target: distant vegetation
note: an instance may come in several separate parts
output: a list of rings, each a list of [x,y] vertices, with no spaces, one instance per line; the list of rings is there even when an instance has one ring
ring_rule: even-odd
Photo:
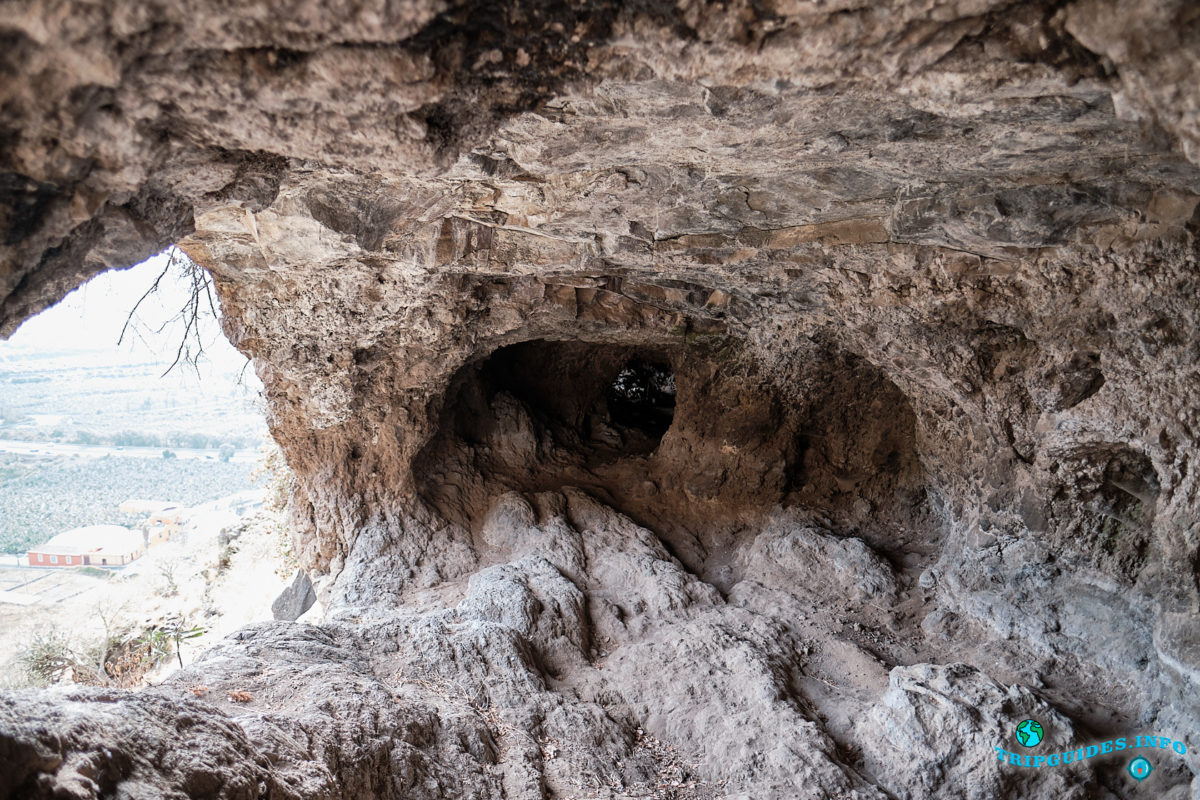
[[[190,505],[216,499],[254,487],[251,478],[254,464],[224,462],[216,460],[107,457],[95,459],[56,457],[34,457],[0,454],[0,553],[20,553],[62,531],[88,524],[137,524],[143,517],[123,514],[116,510],[120,503],[131,498],[172,501]]]
[[[39,441],[92,446],[205,449],[218,449],[229,447],[236,449],[257,448],[262,441],[261,437],[249,436],[210,435],[192,432],[172,432],[160,434],[128,430],[111,433],[98,433],[87,430],[68,432],[59,429],[47,430],[27,427],[0,432],[0,438],[11,438],[23,441]]]
[[[100,615],[105,634],[100,641],[82,648],[73,645],[70,635],[56,628],[38,633],[20,655],[19,660],[26,682],[32,686],[47,686],[56,683],[69,674],[73,682],[86,685],[130,688],[140,685],[146,674],[175,654],[182,668],[183,664],[180,648],[182,642],[200,637],[206,632],[203,627],[179,621],[137,628]]]
[[[4,343],[0,343],[0,439],[100,446],[219,450],[224,444],[238,449],[257,448],[266,436],[265,421],[257,398],[256,384],[239,382],[239,372],[231,369],[205,369],[203,379],[194,375],[161,377],[162,365],[139,362],[127,363],[122,353],[61,353],[7,352]]]
[[[56,447],[15,448],[30,455],[0,452],[0,552],[18,553],[65,530],[88,524],[137,524],[143,518],[118,513],[119,503],[132,498],[197,504],[254,487],[249,478],[255,465],[232,460],[238,451],[258,450],[267,435],[257,379],[245,360],[221,337],[215,320],[208,320],[203,342],[197,335],[197,299],[207,292],[206,275],[175,258],[176,272],[163,259],[147,267],[142,285],[125,287],[131,310],[152,285],[167,290],[179,278],[155,311],[149,301],[132,321],[120,311],[109,321],[102,309],[92,316],[94,334],[86,341],[55,340],[45,346],[21,332],[0,345],[0,440],[106,448],[107,458],[68,454]],[[66,303],[47,312],[46,321],[58,313],[63,330],[71,330],[82,312]],[[163,375],[174,355],[188,368]],[[165,325],[176,317],[182,306],[189,327]],[[146,447],[154,458],[137,458],[123,451]],[[210,360],[194,363],[191,357],[207,347]],[[206,451],[202,459],[186,458],[191,450]],[[114,344],[127,333],[126,347]]]

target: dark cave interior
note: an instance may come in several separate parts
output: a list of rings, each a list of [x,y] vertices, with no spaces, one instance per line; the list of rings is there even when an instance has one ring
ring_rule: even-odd
[[[941,534],[928,506],[926,476],[916,452],[915,416],[903,394],[875,368],[850,354],[830,350],[804,366],[797,385],[780,387],[768,380],[734,342],[715,347],[644,348],[593,342],[533,340],[503,347],[459,371],[444,396],[439,428],[415,462],[420,495],[447,520],[476,529],[495,495],[508,491],[535,493],[570,486],[582,488],[659,533],[687,565],[702,570],[711,553],[728,551],[745,525],[776,508],[801,508],[838,534],[858,536],[897,561],[911,551],[929,552]]]

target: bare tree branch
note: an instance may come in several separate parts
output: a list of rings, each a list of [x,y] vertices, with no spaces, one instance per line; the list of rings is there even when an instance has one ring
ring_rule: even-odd
[[[141,338],[136,313],[138,309],[149,296],[159,291],[162,281],[173,269],[177,269],[187,286],[187,298],[178,312],[160,325],[155,332],[160,334],[182,321],[183,332],[173,360],[162,376],[166,375],[181,364],[190,365],[199,374],[199,364],[206,352],[202,336],[202,317],[205,304],[214,320],[219,319],[211,276],[176,247],[172,247],[169,252],[167,265],[130,311],[118,341],[119,346],[130,329]]]
[[[152,294],[158,291],[161,281],[167,274],[172,266],[172,262],[169,257],[167,264],[152,284],[136,303],[127,316],[117,343],[119,347],[123,342],[125,336],[131,324],[133,324],[136,313],[141,304]]]

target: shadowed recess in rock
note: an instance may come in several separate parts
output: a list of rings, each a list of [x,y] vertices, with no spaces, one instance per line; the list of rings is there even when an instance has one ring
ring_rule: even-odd
[[[581,487],[662,535],[685,564],[700,570],[713,553],[719,562],[737,544],[738,530],[777,507],[799,508],[899,559],[908,551],[933,552],[942,530],[927,508],[925,477],[915,453],[914,417],[903,394],[872,367],[851,355],[829,351],[806,359],[797,386],[776,386],[764,377],[736,339],[659,348],[537,340],[505,347],[458,372],[443,400],[439,429],[413,465],[422,495],[444,518],[476,529],[496,495],[511,490],[534,493],[569,486]]]

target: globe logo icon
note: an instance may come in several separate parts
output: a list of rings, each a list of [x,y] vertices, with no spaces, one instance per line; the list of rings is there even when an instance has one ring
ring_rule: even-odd
[[[1131,776],[1136,779],[1139,783],[1150,775],[1153,768],[1150,762],[1142,756],[1138,756],[1129,763],[1128,770]]]
[[[1039,744],[1043,739],[1044,733],[1042,725],[1037,721],[1033,719],[1026,719],[1017,726],[1015,734],[1017,740],[1021,745],[1031,748]]]

